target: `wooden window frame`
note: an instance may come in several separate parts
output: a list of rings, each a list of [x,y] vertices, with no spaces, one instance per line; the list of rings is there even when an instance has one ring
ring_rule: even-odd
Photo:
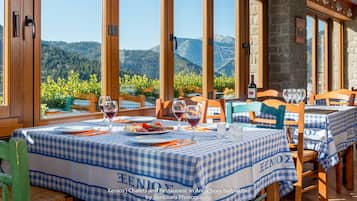
[[[333,55],[332,51],[333,29],[336,27],[333,27],[333,22],[334,20],[339,23],[338,38],[337,36],[339,47],[338,52],[339,56],[338,65],[338,88],[344,88],[344,41],[343,43],[344,37],[344,25],[343,21],[331,17],[327,15],[311,9],[308,9],[308,14],[306,15],[313,19],[313,25],[312,54],[312,92],[316,94],[317,92],[317,67],[318,63],[317,58],[317,49],[318,25],[318,21],[324,21],[325,26],[324,43],[325,48],[324,51],[324,91],[328,91],[332,89],[332,80],[333,82],[332,73],[333,73],[332,66],[333,64],[332,59]]]
[[[119,65],[115,60],[115,52],[115,43],[118,39],[117,36],[110,36],[108,32],[108,28],[110,24],[115,24],[116,15],[118,14],[113,7],[119,0],[102,0],[102,50],[101,67],[102,89],[102,94],[111,96],[116,99],[118,94],[114,92],[118,87],[118,79]],[[81,114],[70,116],[59,117],[41,118],[40,112],[41,108],[41,97],[40,99],[41,91],[41,0],[34,0],[34,14],[37,25],[36,29],[37,35],[34,44],[34,104],[34,126],[73,121],[79,121],[102,117],[102,113],[98,112],[87,114]]]
[[[10,75],[10,71],[11,69],[9,67],[11,63],[13,58],[11,58],[11,49],[10,47],[13,42],[12,40],[10,31],[11,31],[10,27],[11,23],[11,17],[10,0],[4,0],[4,19],[3,36],[4,40],[3,45],[3,56],[2,54],[3,60],[3,83],[1,83],[3,86],[3,92],[4,104],[0,105],[0,116],[1,118],[5,118],[10,116],[11,98],[11,91],[12,84],[11,86],[9,75]]]
[[[107,0],[103,2],[102,48],[101,72],[102,80],[102,94],[109,95],[114,99],[118,99],[120,93],[119,78],[120,67],[119,56],[119,36],[110,36],[107,31],[109,25],[119,26],[119,0]],[[161,14],[160,53],[160,97],[164,100],[172,100],[174,96],[174,46],[172,41],[170,41],[170,35],[174,30],[174,0],[161,0],[160,5]],[[236,0],[236,20],[235,35],[236,39],[235,48],[235,81],[235,86],[237,98],[242,98],[246,97],[249,80],[249,54],[248,50],[241,47],[243,42],[249,42],[249,32],[245,31],[249,29],[249,1],[244,1]],[[214,50],[211,43],[214,39],[214,24],[213,20],[214,0],[208,0],[203,2],[203,8],[202,65],[203,72],[202,81],[203,96],[209,97],[209,92],[214,90],[214,68],[213,64],[214,54]],[[41,85],[40,72],[40,67],[41,57],[37,56],[34,60],[35,65],[34,74],[34,125],[42,125],[95,118],[102,118],[101,113],[82,114],[74,116],[40,119],[40,107],[41,103],[40,96]],[[262,81],[263,87],[266,87],[268,82],[266,50],[267,23],[267,2],[260,0],[261,4],[259,9],[262,16],[259,16],[259,55],[259,77]],[[38,36],[34,43],[34,51],[41,51],[40,42],[41,17],[40,0],[35,0],[35,18],[38,22],[37,30]],[[142,115],[153,114],[153,108],[141,108],[132,110],[120,110],[119,114],[127,114]],[[34,55],[41,55],[38,52]]]

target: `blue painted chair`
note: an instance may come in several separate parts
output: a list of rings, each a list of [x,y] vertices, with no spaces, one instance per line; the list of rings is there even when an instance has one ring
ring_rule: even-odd
[[[257,122],[262,123],[257,126],[259,127],[268,128],[283,129],[284,125],[285,107],[284,105],[279,106],[278,109],[273,107],[268,106],[265,104],[261,102],[252,102],[244,104],[237,105],[233,105],[233,103],[231,102],[227,102],[226,105],[226,119],[227,123],[233,123],[233,115],[237,113],[249,113],[250,115],[250,119],[251,123],[256,124]],[[262,113],[260,114],[268,115],[273,117],[275,118],[264,118],[262,117],[256,118],[256,113]]]

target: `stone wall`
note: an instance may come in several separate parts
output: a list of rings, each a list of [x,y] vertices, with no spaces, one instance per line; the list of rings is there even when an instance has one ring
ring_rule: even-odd
[[[281,90],[285,88],[306,88],[307,79],[306,60],[306,44],[299,44],[295,43],[295,21],[296,17],[305,18],[307,9],[305,1],[299,0],[268,0],[268,7],[269,22],[268,35],[268,60],[269,82],[269,88]]]
[[[344,49],[345,60],[344,77],[345,78],[344,83],[345,84],[344,88],[346,88],[357,87],[357,16],[357,9],[355,9],[354,20],[345,22]]]

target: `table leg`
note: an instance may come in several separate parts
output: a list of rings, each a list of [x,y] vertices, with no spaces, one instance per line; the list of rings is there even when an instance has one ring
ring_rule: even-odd
[[[280,199],[280,187],[279,182],[274,182],[274,183],[269,185],[267,188],[267,201],[279,201]]]
[[[345,166],[344,179],[346,182],[345,187],[346,185],[346,189],[351,190],[355,189],[354,188],[354,160],[353,162],[354,154],[354,150],[353,145],[352,145],[348,147],[346,151],[344,160],[345,162]]]
[[[328,185],[327,173],[321,165],[319,163],[318,172],[318,188],[319,200],[323,201],[327,201],[328,199],[328,190],[327,183]]]
[[[342,159],[343,160],[340,153],[338,153],[339,158],[339,162],[337,163],[335,167],[336,179],[336,193],[341,193],[342,183],[342,169],[343,163]]]

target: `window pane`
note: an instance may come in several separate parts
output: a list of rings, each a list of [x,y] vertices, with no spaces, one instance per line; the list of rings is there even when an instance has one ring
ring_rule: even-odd
[[[188,96],[201,95],[202,91],[202,39],[202,0],[174,0],[174,35],[177,37],[178,47],[175,51],[174,66],[175,75],[174,73],[174,79],[175,97],[182,96]]]
[[[42,0],[41,3],[41,61],[41,113],[43,118],[82,114],[85,113],[96,112],[97,108],[96,101],[101,92],[101,64],[102,0],[75,0],[77,1],[67,0],[56,1],[50,0]]]
[[[327,31],[325,26],[326,24],[326,22],[321,20],[318,20],[318,29],[317,48],[317,93],[321,93],[325,92],[325,67],[325,56],[328,56],[326,55],[325,54],[325,37],[326,31]]]
[[[263,72],[261,60],[262,60],[262,56],[260,55],[262,52],[262,36],[263,38],[262,31],[262,23],[261,25],[262,19],[262,4],[261,0],[249,0],[249,25],[250,31],[249,29],[250,37],[250,74],[254,74],[254,80],[257,85],[258,89],[263,87],[263,77],[262,72]]]
[[[333,24],[332,43],[332,77],[331,84],[332,90],[336,90],[339,88],[340,76],[340,32],[340,28],[341,24],[338,22],[334,21]]]
[[[132,109],[144,107],[154,107],[155,101],[159,96],[160,56],[160,0],[120,0],[119,20],[120,28],[119,38],[120,52],[120,92],[122,100],[120,102],[120,109]]]
[[[4,9],[5,4],[4,0],[0,0],[0,32],[1,36],[0,51],[0,91],[0,105],[6,104],[5,103],[5,84],[7,83],[4,83],[5,73],[5,60],[4,62],[5,45],[6,41],[5,40],[5,34],[4,32],[5,24],[4,16],[5,18]]]
[[[235,0],[214,0],[214,32],[215,36],[214,41],[214,77],[214,89],[216,90],[217,98],[220,98],[224,96],[229,97],[235,97],[235,76],[235,27]]]
[[[313,80],[312,73],[312,62],[313,38],[313,18],[309,16],[307,16],[306,31],[306,40],[307,46],[306,50],[307,66],[307,83],[308,89],[310,86],[310,90],[312,90],[312,78]]]

